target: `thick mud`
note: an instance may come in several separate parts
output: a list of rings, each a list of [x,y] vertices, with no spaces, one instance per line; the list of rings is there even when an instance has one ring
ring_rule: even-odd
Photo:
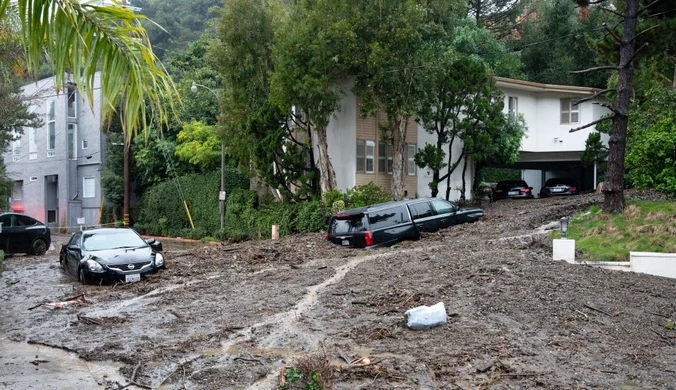
[[[3,355],[26,345],[61,349],[77,355],[82,362],[114,370],[92,371],[90,377],[100,388],[119,389],[132,381],[130,388],[191,389],[278,389],[283,369],[311,361],[331,368],[324,378],[337,389],[531,389],[676,389],[676,331],[664,326],[676,320],[676,284],[673,279],[553,262],[551,240],[546,235],[560,217],[573,215],[603,201],[600,195],[584,195],[575,197],[496,202],[485,206],[486,217],[476,223],[457,226],[390,248],[359,250],[341,248],[325,241],[322,234],[292,236],[276,241],[261,241],[230,245],[199,245],[178,248],[165,241],[168,268],[135,284],[82,286],[60,273],[56,249],[41,257],[19,256],[6,258],[0,284],[0,346]],[[445,302],[449,323],[423,332],[406,329],[404,314],[407,308]],[[0,373],[0,385],[13,384],[8,388],[31,388],[29,383],[11,377],[37,367],[26,358],[15,361],[27,367],[5,367]],[[60,308],[48,304],[82,295],[86,298]],[[42,374],[41,383],[50,383],[50,375]],[[52,370],[55,383],[63,372]],[[306,388],[297,383],[290,388]]]

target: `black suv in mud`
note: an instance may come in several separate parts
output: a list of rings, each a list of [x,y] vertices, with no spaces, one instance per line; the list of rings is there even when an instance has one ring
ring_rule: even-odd
[[[420,232],[433,232],[454,225],[469,222],[474,222],[484,215],[483,210],[478,208],[461,208],[450,202],[437,198],[415,199],[382,203],[339,212],[331,216],[326,238],[335,244],[350,247],[367,248],[392,244],[399,241],[408,239],[417,240],[420,236]]]

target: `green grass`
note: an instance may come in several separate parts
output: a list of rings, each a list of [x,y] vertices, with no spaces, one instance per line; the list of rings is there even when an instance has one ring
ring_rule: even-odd
[[[576,249],[583,253],[581,260],[594,261],[628,261],[630,251],[649,252],[676,253],[676,202],[629,201],[623,214],[611,215],[603,213],[598,206],[592,206],[588,213],[577,216],[571,221],[567,237],[576,240]]]

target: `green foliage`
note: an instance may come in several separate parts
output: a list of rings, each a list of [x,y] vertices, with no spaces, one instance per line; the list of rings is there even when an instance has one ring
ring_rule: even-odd
[[[3,262],[5,257],[5,252],[2,250],[0,250],[0,269],[2,269]]]
[[[676,227],[676,222],[673,217],[676,213],[676,202],[630,201],[622,214],[615,215],[601,212],[599,207],[595,206],[591,208],[589,213],[578,216],[571,221],[569,227],[568,238],[576,239],[576,249],[582,251],[584,260],[599,261],[628,261],[630,251],[641,251],[671,253],[676,252],[676,236],[672,233]]]
[[[207,232],[214,232],[218,230],[220,223],[218,193],[220,189],[220,172],[216,171],[208,174],[192,174],[158,184],[146,191],[140,202],[141,206],[138,223],[151,235],[163,235],[170,234],[172,230],[191,228],[190,223],[183,203],[184,199],[187,203],[196,229],[200,228]],[[231,193],[236,189],[248,188],[249,184],[248,178],[235,169],[226,169],[225,176],[225,183],[226,193]]]
[[[676,110],[676,90],[668,89],[655,89],[650,94],[650,99],[640,106],[633,107],[630,117],[628,144],[628,152],[626,156],[626,168],[629,172],[630,176],[637,188],[653,188],[664,193],[676,196],[676,119],[673,114]]]
[[[480,175],[480,182],[495,183],[504,180],[517,180],[521,179],[521,172],[519,169],[501,168],[482,168]]]
[[[315,232],[324,230],[327,228],[329,213],[329,208],[322,206],[321,202],[314,201],[305,202],[299,203],[297,207],[297,214],[295,224],[296,231],[301,232]]]
[[[356,208],[378,203],[386,202],[392,200],[391,194],[372,182],[364,185],[356,186],[346,191],[346,206],[349,208]]]
[[[216,169],[220,166],[221,158],[221,141],[212,127],[200,122],[194,120],[189,123],[184,123],[183,128],[177,135],[177,143],[175,151],[176,155],[194,165],[198,166],[204,171]]]

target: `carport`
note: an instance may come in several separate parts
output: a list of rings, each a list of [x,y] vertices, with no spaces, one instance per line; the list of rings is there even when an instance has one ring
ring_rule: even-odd
[[[596,167],[585,167],[580,160],[580,151],[567,151],[565,152],[519,152],[519,159],[516,164],[508,165],[493,165],[494,168],[501,168],[518,169],[522,171],[522,177],[533,189],[537,193],[547,179],[554,177],[570,177],[577,181],[582,191],[592,191],[596,189],[598,181],[598,171]]]

